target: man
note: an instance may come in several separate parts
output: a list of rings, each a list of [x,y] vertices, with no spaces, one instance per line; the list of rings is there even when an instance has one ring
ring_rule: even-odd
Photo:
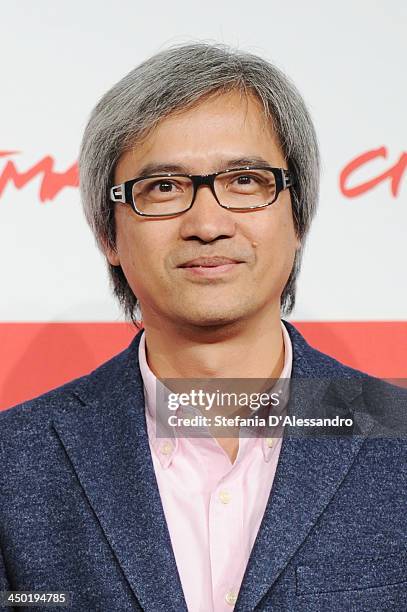
[[[386,410],[405,401],[401,391],[349,368],[311,348],[294,327],[280,318],[291,311],[304,242],[315,210],[318,187],[318,151],[312,123],[300,95],[281,72],[261,58],[215,45],[192,44],[166,50],[137,67],[100,99],[85,130],[80,157],[81,187],[86,216],[108,261],[115,294],[132,320],[142,319],[144,328],[128,349],[87,376],[1,414],[2,455],[0,523],[0,585],[3,590],[69,593],[71,610],[222,611],[340,611],[407,610],[406,445],[402,437],[371,435]],[[335,435],[301,436],[285,427],[283,437],[275,430],[260,436],[223,435],[210,426],[210,435],[171,437],[175,430],[167,423],[160,435],[157,428],[159,380],[249,380],[306,382],[294,397],[290,390],[290,409],[304,415],[315,409],[347,416],[354,426],[340,426]]]

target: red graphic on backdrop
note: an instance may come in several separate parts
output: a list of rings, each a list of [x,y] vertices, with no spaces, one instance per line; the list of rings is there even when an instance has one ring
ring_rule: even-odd
[[[398,161],[389,168],[377,176],[356,186],[349,187],[348,182],[353,172],[366,164],[372,160],[378,158],[387,158],[387,148],[383,146],[377,149],[368,151],[358,156],[345,166],[340,175],[340,190],[345,197],[352,198],[361,195],[372,189],[385,180],[389,180],[391,193],[393,197],[397,197],[400,188],[401,180],[407,169],[407,153],[403,152]]]
[[[66,187],[78,187],[79,183],[78,176],[78,166],[76,162],[64,172],[58,172],[54,171],[54,158],[50,156],[45,156],[30,168],[22,172],[17,169],[13,161],[8,160],[0,175],[0,198],[4,189],[9,182],[13,182],[17,189],[21,189],[30,181],[39,175],[42,175],[39,197],[41,202],[54,199],[61,190]],[[18,154],[18,151],[0,151],[0,157],[7,157]]]

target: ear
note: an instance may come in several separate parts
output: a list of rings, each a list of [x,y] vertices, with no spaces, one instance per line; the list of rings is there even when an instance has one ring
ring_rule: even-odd
[[[116,248],[106,244],[104,244],[103,249],[107,259],[110,264],[114,266],[119,266],[120,264],[120,259],[118,254]]]

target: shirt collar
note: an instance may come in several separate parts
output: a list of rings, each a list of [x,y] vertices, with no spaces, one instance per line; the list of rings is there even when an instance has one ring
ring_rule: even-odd
[[[284,409],[287,404],[289,393],[289,381],[291,377],[293,357],[293,353],[291,339],[285,326],[281,321],[282,332],[284,344],[284,365],[279,380],[275,384],[273,388],[277,387],[281,387],[282,393],[282,401],[279,406],[279,411],[285,410]],[[263,455],[266,462],[270,461],[274,453],[279,439],[282,435],[282,430],[281,428],[277,431],[274,427],[274,431],[270,432],[270,437],[263,437],[261,440]]]
[[[156,432],[156,410],[157,386],[159,382],[151,370],[147,362],[145,340],[145,334],[143,330],[138,349],[139,366],[144,386],[145,408],[146,419],[149,441],[161,463],[162,467],[166,468],[170,465],[179,445],[179,439],[175,436],[172,429],[168,427],[168,437],[157,437]]]
[[[169,467],[179,447],[179,439],[174,432],[174,427],[167,426],[169,424],[160,423],[160,432],[163,431],[169,435],[157,437],[156,433],[157,419],[156,411],[157,397],[157,387],[160,388],[160,383],[149,367],[146,356],[145,333],[143,332],[140,340],[138,352],[140,370],[144,386],[145,408],[148,435],[150,443],[154,450],[163,468]],[[293,355],[292,344],[288,333],[282,321],[281,323],[284,346],[284,364],[279,380],[284,388],[284,396],[288,396],[287,383],[291,376]],[[262,437],[260,441],[263,451],[264,461],[269,462],[274,452],[278,438],[282,435],[281,431],[277,436],[271,437]],[[178,409],[175,414],[179,413],[181,409]]]

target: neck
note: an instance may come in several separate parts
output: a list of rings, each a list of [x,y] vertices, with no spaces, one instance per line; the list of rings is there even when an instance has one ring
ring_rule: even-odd
[[[203,327],[182,325],[149,317],[144,320],[148,365],[157,378],[279,378],[284,364],[284,344],[281,327],[279,304],[277,308],[271,307],[253,320],[241,321],[219,327]]]

